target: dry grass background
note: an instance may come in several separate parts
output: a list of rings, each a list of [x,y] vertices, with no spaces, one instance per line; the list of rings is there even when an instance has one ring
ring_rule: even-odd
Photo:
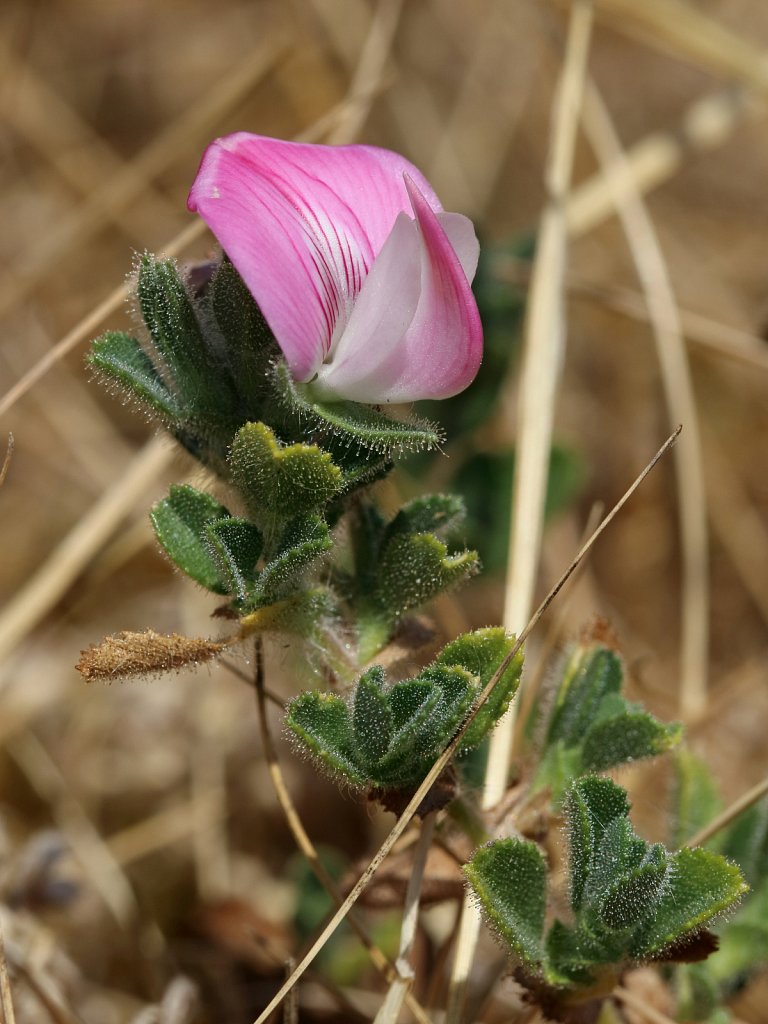
[[[2,536],[0,638],[0,887],[3,931],[18,1022],[247,1022],[270,995],[299,944],[290,930],[295,889],[286,864],[294,849],[265,773],[252,690],[223,668],[110,687],[85,683],[72,669],[81,647],[119,628],[210,633],[211,600],[173,574],[152,543],[146,508],[194,466],[86,378],[82,359],[88,338],[127,319],[120,291],[135,250],[163,251],[191,226],[184,199],[206,141],[234,129],[324,141],[357,139],[399,149],[426,172],[446,207],[472,215],[487,239],[502,240],[536,225],[542,205],[554,83],[562,62],[567,0],[251,0],[98,3],[94,0],[6,0],[0,11],[0,262],[0,392],[22,384],[2,406],[2,430],[15,436],[15,451],[0,497]],[[710,535],[708,685],[705,707],[689,719],[694,744],[708,756],[726,795],[733,798],[766,773],[768,610],[768,353],[763,339],[768,321],[768,132],[768,8],[759,0],[598,0],[588,64],[644,191],[681,316],[699,419]],[[545,533],[540,587],[555,579],[575,549],[593,500],[614,501],[671,429],[660,368],[631,253],[591,146],[582,134],[577,145],[567,273],[568,340],[555,418],[555,435],[584,454],[589,476],[580,501]],[[634,692],[665,718],[678,714],[681,634],[681,551],[672,460],[655,473],[601,541],[564,611],[566,635],[598,611],[612,620],[632,669]],[[371,854],[387,823],[285,757],[288,781],[310,835],[356,858]],[[382,988],[374,974],[360,973],[345,994],[315,972],[300,988],[301,1020],[370,1020]],[[483,579],[437,610],[443,628],[501,621],[504,582]],[[638,819],[658,836],[664,804],[656,770],[645,770],[636,795]],[[271,652],[270,680],[284,697],[298,688],[295,656],[279,648]],[[491,446],[510,436],[516,417],[516,370],[512,368],[504,414],[478,442]],[[195,228],[177,244],[185,258],[204,256],[212,241]],[[444,955],[445,919],[435,917],[420,956]],[[510,991],[501,985],[485,1020],[510,1020]],[[747,1019],[762,1020],[759,995],[746,993],[739,1012]],[[675,406],[680,380],[666,381]]]

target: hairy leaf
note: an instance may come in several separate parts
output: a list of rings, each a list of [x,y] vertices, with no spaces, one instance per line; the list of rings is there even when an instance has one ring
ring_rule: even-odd
[[[149,357],[136,339],[124,332],[107,332],[95,341],[87,358],[88,363],[108,380],[116,383],[130,397],[137,400],[167,421],[174,422],[181,416],[181,410],[176,398],[169,390]]]
[[[523,964],[533,973],[540,974],[544,957],[543,932],[546,907],[546,865],[542,854],[534,843],[512,838],[491,843],[477,851],[464,870],[480,901],[482,909],[492,929],[498,933]]]
[[[225,594],[229,591],[207,542],[207,526],[216,520],[229,518],[229,511],[209,495],[188,485],[173,485],[169,497],[158,502],[151,511],[150,516],[157,538],[169,556],[179,568],[201,585],[216,593]]]

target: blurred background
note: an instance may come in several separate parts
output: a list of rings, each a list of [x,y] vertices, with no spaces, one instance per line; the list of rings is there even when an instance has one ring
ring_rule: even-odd
[[[448,429],[446,453],[404,465],[397,484],[406,495],[427,487],[460,489],[470,509],[466,540],[480,546],[487,572],[433,609],[439,634],[501,621],[524,311],[569,8],[568,0],[182,0],[99,3],[94,0],[6,0],[0,11],[0,429],[16,441],[1,495],[0,647],[0,894],[9,911],[2,918],[19,1022],[249,1021],[328,907],[309,881],[272,794],[261,750],[252,690],[224,667],[115,686],[85,683],[73,668],[82,647],[123,628],[212,635],[212,599],[175,575],[153,543],[146,510],[174,481],[202,479],[190,461],[88,377],[83,361],[89,339],[132,322],[125,281],[137,252],[174,253],[184,260],[204,259],[215,247],[186,211],[186,195],[208,140],[234,130],[322,142],[366,141],[400,151],[424,171],[446,207],[472,216],[485,249],[477,288],[486,325],[486,369],[466,397],[427,410]],[[614,503],[681,418],[704,480],[667,458],[599,542],[586,570],[557,611],[562,644],[597,614],[607,617],[629,663],[632,695],[664,719],[679,717],[683,619],[704,593],[704,625],[691,634],[707,669],[703,701],[684,710],[694,747],[708,758],[726,799],[737,796],[766,773],[768,613],[768,258],[768,8],[759,0],[597,0],[589,57],[591,116],[579,138],[568,207],[567,340],[559,384],[540,592],[555,580],[577,548],[594,502]],[[636,265],[638,242],[627,241],[604,170],[612,123],[660,243],[684,340],[673,359],[660,359]],[[281,737],[278,750],[306,826],[340,878],[376,847],[392,819],[342,795],[294,757]],[[371,1020],[382,990],[351,934],[342,933],[300,990],[301,1020]],[[426,967],[446,955],[461,887],[455,864],[444,866],[447,900],[433,911],[419,952]],[[635,779],[636,821],[650,838],[665,836],[664,768],[651,765]],[[680,487],[699,512],[698,593],[683,587]],[[395,869],[369,920],[382,946],[396,944],[402,878]],[[285,698],[302,687],[300,653],[277,647],[270,652],[270,686]],[[760,979],[739,997],[742,1018],[760,1021]],[[502,987],[484,1020],[510,1020],[510,997]],[[440,1004],[440,970],[433,990],[419,995]]]

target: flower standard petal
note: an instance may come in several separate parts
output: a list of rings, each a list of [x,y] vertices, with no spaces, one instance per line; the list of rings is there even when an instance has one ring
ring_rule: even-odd
[[[215,141],[207,149],[187,204],[206,220],[262,309],[296,379],[307,380],[317,371],[336,337],[343,333],[357,296],[376,257],[390,233],[398,213],[409,211],[409,199],[402,180],[404,171],[417,180],[433,210],[442,209],[433,191],[418,170],[397,154],[367,146],[331,147],[299,144],[239,133]]]

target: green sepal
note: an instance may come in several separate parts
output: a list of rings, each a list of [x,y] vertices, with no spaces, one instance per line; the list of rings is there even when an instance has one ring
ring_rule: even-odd
[[[547,868],[543,857],[535,843],[512,838],[492,843],[478,850],[463,870],[480,900],[482,910],[490,925],[527,969],[535,975],[543,974],[544,949],[543,934],[546,909]]]
[[[314,562],[332,548],[332,540],[327,524],[317,516],[308,516],[295,519],[286,526],[278,546],[278,554],[264,566],[256,581],[251,600],[253,607],[270,604],[285,598],[302,583],[304,575]]]
[[[636,760],[655,756],[668,751],[682,739],[683,729],[679,723],[663,724],[642,709],[629,708],[597,722],[585,733],[582,748],[581,770],[585,772],[601,771]]]
[[[466,579],[477,572],[479,566],[476,552],[469,550],[450,555],[445,544],[432,534],[397,534],[384,546],[378,570],[378,585],[375,597],[377,602],[394,619],[400,618],[409,610],[422,604],[440,592]]]
[[[181,415],[181,410],[176,398],[167,388],[152,361],[137,340],[127,333],[110,331],[94,341],[87,357],[87,363],[108,380],[118,385],[122,391],[148,408],[151,412],[173,424]]]
[[[360,760],[369,768],[375,766],[386,752],[390,744],[394,729],[394,719],[384,688],[384,670],[378,666],[373,666],[360,678],[355,691],[352,720],[355,747]]]
[[[207,589],[219,594],[228,594],[228,588],[208,543],[207,528],[214,521],[231,517],[229,511],[211,496],[188,485],[172,485],[169,497],[155,504],[150,513],[150,518],[159,542],[173,562],[185,573]]]
[[[690,849],[685,848],[669,857],[669,878],[654,915],[640,928],[633,938],[630,954],[637,959],[657,957],[737,902],[749,889],[738,867],[719,855],[700,848]]]
[[[207,301],[224,342],[223,348],[246,413],[253,412],[260,406],[268,386],[268,368],[279,350],[268,324],[244,282],[228,259],[221,260],[208,288]]]
[[[256,575],[256,564],[262,552],[263,540],[257,528],[246,520],[239,518],[215,519],[207,525],[205,532],[209,548],[220,575],[221,579],[225,581],[227,592],[233,594],[241,602],[245,602],[254,586]]]
[[[139,261],[137,296],[142,315],[156,350],[169,369],[186,416],[193,420],[201,417],[216,423],[229,420],[235,407],[234,388],[225,366],[207,344],[185,285],[174,260],[158,260],[146,253]]]
[[[516,638],[500,627],[491,627],[463,634],[445,646],[435,660],[434,664],[460,666],[477,678],[477,691],[482,691],[516,643]],[[461,750],[466,751],[478,745],[506,711],[518,689],[523,665],[523,650],[517,652],[465,733],[461,745]]]
[[[305,516],[322,510],[343,485],[342,473],[332,460],[330,455],[314,445],[299,443],[282,447],[271,429],[263,422],[245,424],[237,433],[232,445],[229,461],[233,481],[242,497],[252,519],[270,534],[281,524],[300,516]]]
[[[400,534],[409,534],[429,533],[442,538],[460,525],[464,520],[466,512],[463,500],[457,495],[431,494],[413,499],[404,505],[387,527],[386,534],[387,538]]]
[[[608,779],[590,776],[574,784],[566,795],[565,806],[569,851],[571,904],[575,912],[581,908],[588,880],[593,866],[595,855],[611,822],[627,816],[629,809],[629,803],[625,791]]]
[[[284,362],[278,360],[273,371],[273,381],[287,411],[300,421],[308,432],[318,431],[339,439],[345,445],[357,447],[390,458],[395,455],[438,448],[444,439],[441,431],[432,424],[417,419],[407,422],[392,419],[370,406],[347,401],[330,402],[314,400],[309,386],[295,382]]]
[[[359,770],[354,760],[352,730],[348,707],[344,700],[333,694],[314,691],[302,693],[289,704],[286,722],[289,729],[308,747],[312,754],[332,772],[341,775],[352,784],[363,786],[368,780]]]

